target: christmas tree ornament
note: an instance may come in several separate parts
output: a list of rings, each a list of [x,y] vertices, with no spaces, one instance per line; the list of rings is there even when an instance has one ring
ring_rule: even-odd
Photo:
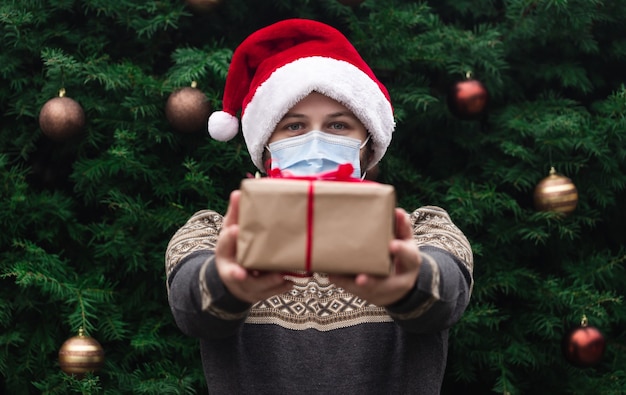
[[[563,355],[568,362],[577,367],[591,367],[601,363],[606,346],[606,342],[602,333],[595,327],[588,325],[587,317],[583,316],[580,325],[570,331],[564,336],[562,346]]]
[[[357,6],[364,2],[364,0],[338,0],[338,2],[344,5],[349,6]]]
[[[202,13],[211,11],[221,3],[221,0],[185,0],[185,3],[194,11]]]
[[[557,174],[556,170],[552,167],[548,176],[540,181],[536,186],[534,192],[534,200],[535,208],[539,211],[549,211],[561,213],[566,215],[574,211],[578,202],[578,195],[577,188],[569,178],[563,175]]]
[[[91,337],[85,335],[83,328],[80,328],[77,336],[72,337],[65,341],[61,347],[58,354],[58,358],[61,370],[70,375],[74,375],[79,378],[83,377],[86,372],[95,372],[101,369],[104,363],[104,352],[102,347],[98,341]]]
[[[74,100],[65,96],[65,89],[60,89],[58,97],[48,100],[41,109],[39,116],[39,124],[42,131],[46,136],[53,140],[62,141],[80,133],[85,125],[85,114],[80,104]]]
[[[467,73],[465,79],[454,84],[449,90],[447,97],[447,104],[451,113],[461,120],[474,120],[480,118],[485,112],[489,99],[489,94],[483,83],[478,80],[471,77],[471,73]]]
[[[211,108],[204,93],[197,88],[197,83],[194,81],[190,87],[185,87],[177,90],[170,94],[165,107],[165,115],[171,125],[178,131],[184,133],[190,133],[197,132],[206,128],[208,118],[211,112]]]

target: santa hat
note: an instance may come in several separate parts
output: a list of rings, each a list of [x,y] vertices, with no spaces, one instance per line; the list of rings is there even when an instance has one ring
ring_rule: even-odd
[[[257,31],[244,40],[234,52],[227,77],[223,99],[223,110],[215,112],[209,117],[208,126],[209,134],[216,140],[227,141],[236,136],[239,128],[237,113],[241,110],[242,132],[253,162],[259,170],[264,170],[262,156],[266,144],[275,127],[290,109],[313,91],[323,94],[341,103],[354,113],[364,125],[371,136],[374,151],[369,167],[377,163],[383,156],[390,142],[395,125],[392,107],[388,92],[344,35],[334,28],[316,21],[301,19],[289,19],[274,24]]]

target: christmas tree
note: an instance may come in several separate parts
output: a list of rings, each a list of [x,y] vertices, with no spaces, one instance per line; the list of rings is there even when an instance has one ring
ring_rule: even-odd
[[[471,241],[475,256],[475,283],[470,307],[452,331],[443,393],[520,394],[616,394],[626,392],[626,308],[624,304],[626,222],[626,89],[623,71],[626,67],[626,1],[566,0],[315,1],[171,0],[133,2],[112,0],[5,0],[0,6],[0,107],[3,113],[0,128],[0,222],[0,392],[12,394],[182,394],[206,392],[197,341],[181,335],[168,309],[163,255],[169,238],[195,211],[208,208],[224,213],[228,195],[253,168],[241,136],[225,144],[210,139],[201,123],[210,109],[218,109],[232,51],[250,33],[273,22],[290,17],[310,18],[331,24],[346,34],[390,91],[398,126],[388,153],[381,163],[379,181],[396,186],[400,206],[410,211],[425,204],[443,206]],[[81,332],[101,345],[104,358],[97,361],[93,372],[73,376],[64,372],[58,356],[63,343]],[[562,344],[581,345],[567,331],[582,324],[598,330],[605,350],[589,360],[580,355],[563,355]],[[564,205],[550,205],[551,191],[539,185],[553,167],[570,192]],[[465,97],[468,79],[481,84],[470,86],[471,99]]]

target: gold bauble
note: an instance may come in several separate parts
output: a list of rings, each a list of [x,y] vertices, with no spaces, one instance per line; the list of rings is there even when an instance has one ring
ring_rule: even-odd
[[[221,4],[221,0],[185,0],[185,3],[193,10],[200,13],[204,12],[208,12],[212,10],[216,7]]]
[[[46,136],[53,140],[60,141],[65,140],[81,132],[85,124],[85,114],[80,104],[74,100],[64,96],[66,92],[62,89],[58,97],[51,99],[45,103],[40,112],[39,117],[39,124],[42,131]]]
[[[207,99],[204,93],[198,89],[194,85],[179,89],[170,94],[166,104],[165,111],[166,117],[172,126],[178,131],[184,133],[193,133],[207,128],[207,123],[211,110],[210,104]]]
[[[79,378],[83,377],[86,372],[95,372],[101,369],[104,363],[104,350],[98,341],[91,337],[85,335],[81,327],[77,336],[72,337],[65,341],[61,347],[58,354],[58,358],[61,370],[70,375],[74,375]]]
[[[556,173],[554,167],[552,167],[549,176],[541,180],[534,189],[534,200],[535,208],[540,211],[549,211],[568,214],[574,211],[578,202],[578,195],[577,188],[569,178],[565,176]]]

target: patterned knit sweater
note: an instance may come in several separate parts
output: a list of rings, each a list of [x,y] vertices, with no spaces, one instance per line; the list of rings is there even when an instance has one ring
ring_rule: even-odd
[[[177,325],[186,334],[200,339],[201,357],[210,394],[439,394],[446,365],[448,330],[461,316],[468,304],[473,283],[473,258],[471,248],[466,238],[440,207],[428,206],[415,210],[410,216],[415,239],[424,260],[414,290],[395,305],[383,307],[373,305],[331,284],[324,274],[316,273],[311,277],[293,277],[294,286],[291,291],[250,305],[239,300],[229,293],[218,276],[213,253],[222,224],[222,216],[215,212],[206,210],[196,213],[171,239],[166,252],[166,268],[169,302]]]

